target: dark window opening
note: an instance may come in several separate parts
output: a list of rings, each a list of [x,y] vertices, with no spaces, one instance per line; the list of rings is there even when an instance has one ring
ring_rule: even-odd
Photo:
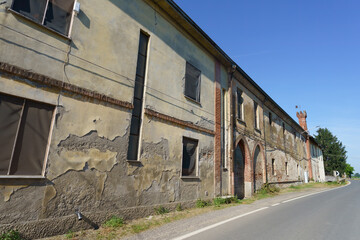
[[[285,134],[285,123],[283,121],[282,126],[283,134]]]
[[[290,175],[288,173],[288,162],[285,162],[285,171],[286,175]]]
[[[275,172],[276,174],[275,169],[275,159],[272,159],[272,170],[271,168],[272,172],[272,175],[275,176]]]
[[[44,163],[46,156],[48,145],[48,140],[55,106],[3,94],[0,94],[0,144],[1,148],[0,155],[0,175],[14,175],[41,176],[43,173]]]
[[[241,120],[243,120],[243,104],[242,91],[239,89],[237,89],[237,118]]]
[[[130,128],[129,145],[127,155],[127,160],[137,160],[138,156],[139,140],[141,121],[142,108],[144,85],[145,72],[146,68],[147,51],[148,41],[149,37],[142,32],[141,31],[140,35],[137,64],[135,82],[133,103],[134,107],[132,111],[132,115]]]
[[[182,176],[196,176],[197,155],[197,151],[198,141],[196,140],[184,137],[183,140],[183,149],[182,168]]]
[[[69,35],[69,30],[71,22],[74,3],[74,0],[13,0],[13,3],[11,9],[28,18],[55,31],[67,36]]]
[[[272,114],[273,113],[269,112],[269,124],[271,127],[272,123]]]
[[[189,63],[187,61],[186,66],[185,85],[185,96],[186,96],[198,102],[200,102],[200,93],[201,75],[201,71]]]
[[[255,101],[254,104],[254,128],[258,129],[259,128],[258,124],[259,126],[258,122],[259,118],[258,120],[258,105]]]

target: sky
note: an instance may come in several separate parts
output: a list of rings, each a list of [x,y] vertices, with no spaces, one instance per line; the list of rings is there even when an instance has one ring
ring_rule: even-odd
[[[327,128],[345,145],[348,157],[347,162],[355,168],[355,172],[360,172],[360,144],[358,140],[360,133],[360,7],[360,0],[211,0],[174,0],[182,9],[274,100],[297,122],[296,111],[306,110],[308,127],[311,135],[315,134],[318,127]]]

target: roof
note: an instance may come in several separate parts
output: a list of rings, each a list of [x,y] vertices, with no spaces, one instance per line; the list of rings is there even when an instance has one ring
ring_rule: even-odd
[[[169,18],[170,17],[187,31],[197,41],[203,46],[220,61],[224,65],[229,68],[236,65],[236,70],[249,82],[253,89],[247,89],[250,91],[261,100],[263,101],[266,106],[274,111],[277,115],[282,116],[283,120],[293,127],[299,132],[303,135],[308,135],[301,126],[284,110],[251,78],[244,70],[221,49],[189,16],[172,0],[153,0],[159,7],[169,14]]]

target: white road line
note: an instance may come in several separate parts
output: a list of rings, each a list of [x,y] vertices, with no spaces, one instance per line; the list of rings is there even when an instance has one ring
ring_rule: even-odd
[[[229,222],[246,216],[269,208],[270,207],[264,207],[241,215],[225,220],[209,226],[205,227],[189,233],[176,238],[171,239],[173,240],[182,240],[190,237],[200,233],[216,227],[224,224]],[[317,194],[333,190],[338,189],[342,187],[345,187],[351,184],[351,182],[350,181],[347,185],[335,188],[309,194],[298,197],[281,202],[284,203],[292,201],[306,197]],[[281,203],[276,203],[271,206],[276,206],[280,204]]]
[[[349,182],[349,184],[343,186],[330,189],[322,191],[309,194],[298,197],[291,199],[283,201],[282,203],[285,203],[300,199],[306,197],[317,194],[322,193],[333,190],[338,189],[342,187],[345,187],[351,184],[351,182]]]
[[[270,207],[265,207],[258,209],[241,215],[225,220],[217,223],[200,229],[189,233],[173,239],[174,240],[182,240],[188,238],[197,234],[208,230],[224,224],[229,222],[246,216],[252,214],[266,209]]]

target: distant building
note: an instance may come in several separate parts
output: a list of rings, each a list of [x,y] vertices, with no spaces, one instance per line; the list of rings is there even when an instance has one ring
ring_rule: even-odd
[[[152,214],[154,206],[161,205],[173,209],[180,203],[185,207],[194,205],[197,199],[210,199],[217,196],[236,195],[241,198],[249,197],[265,183],[286,186],[304,182],[304,173],[315,168],[316,181],[323,178],[323,167],[319,159],[310,160],[310,150],[305,143],[309,138],[305,128],[298,124],[231,59],[171,0],[119,0],[115,1],[75,0],[51,1],[9,0],[0,7],[0,232],[15,228],[29,238],[43,237],[91,227],[86,221],[78,221],[74,211],[79,211],[94,224],[100,224],[112,215],[122,215],[126,220]]]

